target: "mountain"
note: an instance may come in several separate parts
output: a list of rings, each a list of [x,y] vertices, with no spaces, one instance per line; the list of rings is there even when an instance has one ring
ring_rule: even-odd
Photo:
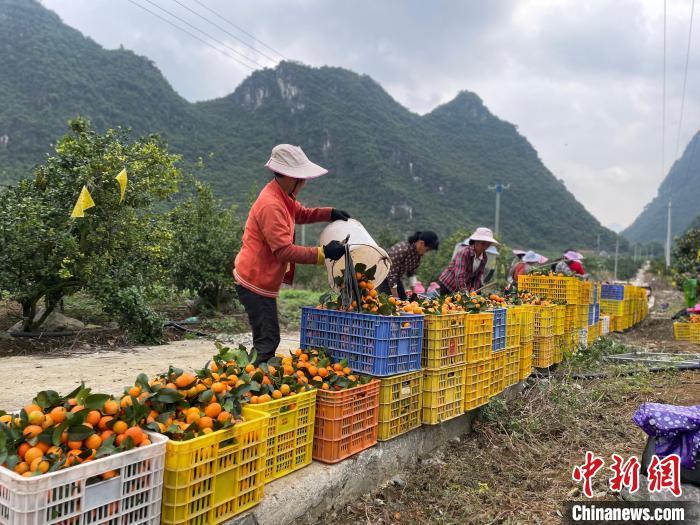
[[[507,243],[535,249],[593,248],[599,233],[603,249],[614,245],[615,234],[600,225],[542,163],[536,151],[515,126],[494,116],[477,95],[466,91],[423,117],[403,108],[372,78],[336,67],[312,68],[292,61],[252,73],[230,96],[191,104],[175,92],[152,62],[127,50],[106,50],[60,21],[59,17],[33,0],[0,0],[0,70],[12,73],[0,76],[0,137],[7,136],[7,142],[0,140],[0,185],[30,176],[32,166],[40,162],[55,138],[65,132],[65,121],[78,114],[89,117],[99,129],[120,125],[132,127],[137,133],[157,132],[164,136],[173,150],[182,154],[184,168],[212,184],[220,196],[246,206],[253,190],[262,186],[270,177],[262,167],[275,143],[286,142],[302,145],[308,156],[331,170],[328,176],[309,182],[301,197],[305,204],[330,204],[347,210],[375,232],[385,228],[401,234],[429,227],[444,236],[457,229],[493,224],[494,192],[487,187],[497,182],[511,185],[502,195],[501,231]]]
[[[667,214],[669,198],[672,202],[672,236],[681,235],[691,223],[700,213],[700,144],[700,132],[698,132],[687,145],[681,157],[675,161],[668,174],[660,185],[657,195],[651,202],[647,204],[642,212],[632,224],[622,232],[623,236],[633,242],[648,242],[652,241],[665,242],[667,227]]]

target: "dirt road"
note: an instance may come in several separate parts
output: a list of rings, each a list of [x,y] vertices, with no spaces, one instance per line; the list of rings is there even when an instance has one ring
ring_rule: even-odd
[[[32,356],[2,357],[2,369],[4,380],[4,388],[0,389],[0,408],[7,410],[18,408],[29,402],[38,391],[50,389],[62,393],[66,393],[74,389],[82,381],[94,391],[115,394],[121,393],[124,386],[132,382],[139,373],[143,372],[149,376],[166,370],[170,364],[183,368],[201,368],[216,351],[212,340],[184,340],[165,345],[101,351],[87,354],[80,351],[69,357]],[[283,333],[280,351],[285,352],[298,346],[299,333]],[[235,337],[235,343],[250,345],[251,334],[241,334]]]

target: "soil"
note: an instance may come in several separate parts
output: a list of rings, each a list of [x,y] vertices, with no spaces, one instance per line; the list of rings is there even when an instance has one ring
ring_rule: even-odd
[[[392,483],[327,517],[325,521],[341,524],[562,524],[563,505],[567,500],[581,499],[580,484],[572,481],[572,468],[583,463],[585,452],[589,450],[606,460],[605,471],[599,473],[594,484],[595,500],[614,500],[618,497],[607,489],[611,453],[617,453],[626,459],[633,455],[640,457],[647,437],[630,419],[643,401],[687,405],[700,404],[700,371],[643,372],[632,375],[616,375],[596,380],[576,380],[571,377],[575,362],[565,362],[548,378],[531,378],[523,394],[507,404],[497,399],[481,409],[473,433],[421,460],[418,467]],[[671,316],[680,306],[680,296],[666,281],[647,274],[641,277],[652,286],[655,302],[650,317],[637,327],[623,334],[612,334],[613,349],[628,351],[635,349],[657,352],[700,353],[699,346],[674,341]],[[614,371],[616,365],[598,363],[608,372]]]

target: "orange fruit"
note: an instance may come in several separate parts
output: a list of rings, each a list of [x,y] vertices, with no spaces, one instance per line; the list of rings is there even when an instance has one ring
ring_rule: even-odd
[[[69,449],[74,450],[78,450],[82,448],[82,441],[68,441],[67,445]]]
[[[323,378],[327,377],[329,373],[326,367],[321,367],[319,368],[318,369],[318,375]]]
[[[93,410],[88,413],[88,414],[85,420],[86,423],[88,423],[94,427],[96,425],[100,422],[101,418],[101,413],[97,410]]]
[[[342,370],[345,375],[347,375],[351,374],[351,369],[348,367],[346,367]]]
[[[206,407],[204,411],[206,416],[212,418],[217,418],[220,413],[222,412],[222,408],[220,404],[216,402],[213,402]]]
[[[50,466],[48,462],[42,458],[36,458],[31,464],[29,469],[31,473],[39,472],[43,474],[47,472]]]
[[[259,403],[259,397],[257,396],[251,396],[250,401],[251,404],[255,404]]]
[[[317,367],[316,367],[312,365],[307,368],[309,375],[314,376],[319,375]]]
[[[29,425],[25,427],[23,431],[23,435],[29,439],[31,439],[38,436],[43,430],[44,429],[40,426],[36,425]]]
[[[141,441],[141,442],[139,446],[142,447],[147,446],[152,444],[152,443],[149,439],[145,438]],[[204,429],[207,430],[212,430],[210,429]]]
[[[125,434],[132,439],[135,446],[138,446],[145,437],[143,430],[138,426],[128,428]]]
[[[229,412],[223,411],[217,416],[217,420],[221,423],[223,423],[231,419],[231,415]]]
[[[104,480],[107,480],[115,477],[119,474],[117,470],[110,470],[112,471],[108,471],[101,474],[101,478]]]
[[[101,446],[102,442],[102,439],[96,434],[92,434],[92,435],[85,439],[85,446],[88,448],[93,449],[97,449]]]
[[[274,366],[270,365],[268,367],[268,371],[269,375],[275,375],[277,370],[276,369]]]
[[[213,428],[213,420],[212,418],[208,416],[204,416],[199,419],[197,423],[199,428],[202,429],[209,428]]]
[[[104,414],[109,415],[114,415],[118,412],[119,408],[119,404],[114,400],[109,399],[111,400],[106,401],[102,410]]]
[[[182,389],[190,387],[196,380],[196,378],[193,374],[187,373],[183,373],[174,381],[177,387]]]
[[[128,426],[126,422],[120,420],[115,422],[112,428],[112,431],[117,434],[124,434],[128,428]]]
[[[24,409],[28,416],[31,412],[38,411],[44,413],[41,407],[35,404],[30,404],[26,406],[25,405]]]
[[[102,442],[105,442],[108,438],[114,434],[113,431],[109,430],[104,430],[100,435]]]
[[[337,372],[338,371],[342,371],[343,367],[341,364],[337,363],[333,365],[333,369]]]
[[[44,454],[43,450],[37,447],[33,447],[28,449],[23,457],[24,461],[30,465],[38,458],[43,458]]]
[[[283,396],[280,390],[275,389],[272,393],[272,396],[270,396],[274,399],[279,399],[283,397]]]
[[[261,403],[265,403],[271,401],[271,396],[267,394],[263,394],[265,395],[259,396],[259,402]]]
[[[36,445],[36,447],[40,449],[45,453],[49,450],[50,446],[49,444],[42,441],[39,441]]]
[[[212,391],[213,391],[218,394],[222,393],[226,391],[226,386],[224,383],[218,382],[214,382],[211,387]]]
[[[116,446],[121,446],[128,436],[125,436],[127,435],[123,433],[118,435],[117,435],[114,442]]]
[[[47,415],[44,417],[44,421],[41,426],[42,426],[43,429],[46,429],[53,426],[54,424],[54,422],[50,415]]]
[[[41,426],[44,422],[45,416],[42,410],[35,410],[27,414],[27,419],[29,424],[33,425],[37,425]]]
[[[74,413],[78,412],[82,410],[84,410],[85,407],[81,405],[75,405],[71,410],[72,413]]]
[[[15,466],[14,471],[18,474],[22,475],[28,472],[30,467],[26,462],[20,462]]]
[[[255,366],[251,363],[250,363],[245,367],[245,371],[250,374],[254,372],[255,370]]]
[[[285,396],[289,394],[291,390],[290,386],[287,384],[282,384],[280,387],[280,392]]]
[[[142,390],[140,386],[132,386],[128,391],[128,393],[130,396],[137,397],[141,394],[141,390]]]
[[[27,443],[26,442],[21,444],[18,448],[17,452],[20,459],[24,459],[26,452],[32,447]]]
[[[328,390],[329,388],[329,384],[324,382],[322,385],[322,390]]]
[[[309,360],[309,358],[308,354],[302,353],[299,357],[300,360],[305,362]]]
[[[129,396],[126,395],[121,398],[120,402],[120,406],[123,408],[134,405],[133,404],[133,399]]]
[[[311,380],[318,382],[322,382],[323,380],[320,376],[316,376]]]
[[[110,422],[114,419],[112,416],[103,416],[99,421],[98,425],[97,425],[99,429],[103,431],[108,430]]]
[[[55,424],[60,424],[65,420],[66,416],[66,410],[62,407],[54,407],[49,413],[50,417],[51,417]]]
[[[197,423],[201,418],[201,417],[198,410],[196,413],[188,413],[186,417],[186,421],[188,424]]]

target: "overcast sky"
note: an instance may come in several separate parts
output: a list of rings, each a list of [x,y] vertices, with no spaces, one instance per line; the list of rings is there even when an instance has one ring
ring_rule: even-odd
[[[540,154],[545,164],[605,226],[627,226],[655,194],[662,178],[661,147],[663,44],[663,0],[471,0],[435,1],[414,0],[132,0],[167,18],[159,5],[228,45],[213,44],[235,57],[234,50],[263,66],[272,66],[279,55],[257,43],[197,3],[204,4],[283,55],[308,64],[341,66],[372,76],[399,102],[421,115],[452,99],[463,88],[477,93],[495,115],[516,124]],[[251,70],[125,0],[41,0],[44,5],[56,11],[63,20],[109,49],[122,45],[153,60],[180,94],[193,102],[230,94]],[[675,158],[691,0],[668,0],[666,171]],[[699,34],[695,34],[692,45],[679,154],[700,124]],[[177,2],[212,20],[220,29],[196,16]],[[256,47],[266,57],[247,48],[231,34]],[[172,17],[171,20],[203,38],[208,38]]]

